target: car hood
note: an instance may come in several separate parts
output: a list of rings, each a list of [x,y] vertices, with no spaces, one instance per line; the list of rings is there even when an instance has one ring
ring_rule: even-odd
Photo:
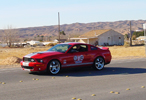
[[[63,54],[61,52],[53,51],[44,51],[40,52],[36,52],[29,54],[23,57],[30,58],[43,58],[49,56],[58,55],[59,54]]]

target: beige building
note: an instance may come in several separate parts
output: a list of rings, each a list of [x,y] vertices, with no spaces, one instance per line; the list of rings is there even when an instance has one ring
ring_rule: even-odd
[[[82,35],[77,38],[70,38],[71,40],[75,40],[75,42],[88,43],[88,44],[97,45],[124,45],[124,36],[122,34],[115,31],[111,29],[104,29],[102,30],[93,30],[86,33]]]

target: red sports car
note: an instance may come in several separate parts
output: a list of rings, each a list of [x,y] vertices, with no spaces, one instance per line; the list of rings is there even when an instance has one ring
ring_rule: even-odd
[[[73,67],[89,66],[93,66],[94,68],[98,70],[102,70],[103,69],[105,64],[109,64],[111,61],[111,54],[108,48],[106,47],[98,47],[88,44],[73,42],[70,42],[66,43],[61,43],[54,46],[53,47],[46,51],[32,53],[27,55],[23,57],[23,61],[21,61],[21,66],[23,70],[28,70],[32,72],[35,71],[46,71],[51,74],[55,74],[59,73],[62,68]]]

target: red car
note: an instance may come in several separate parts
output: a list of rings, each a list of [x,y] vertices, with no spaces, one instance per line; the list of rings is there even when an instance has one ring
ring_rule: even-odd
[[[21,66],[23,70],[28,70],[32,72],[35,71],[46,71],[51,74],[55,74],[59,73],[62,68],[73,67],[89,66],[93,66],[94,68],[98,70],[102,70],[104,67],[104,65],[109,64],[111,61],[111,54],[108,48],[106,47],[98,47],[88,44],[73,42],[70,42],[66,43],[61,43],[54,46],[53,47],[46,51],[32,53],[27,55],[23,57],[23,61],[21,61]]]

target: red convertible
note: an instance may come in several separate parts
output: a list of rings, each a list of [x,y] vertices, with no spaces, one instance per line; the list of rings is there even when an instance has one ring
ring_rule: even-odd
[[[62,68],[73,67],[94,66],[92,67],[98,70],[102,70],[104,67],[104,65],[109,64],[111,61],[111,54],[109,50],[109,48],[105,47],[98,47],[88,44],[73,42],[69,42],[67,43],[61,43],[54,46],[53,47],[46,51],[32,53],[27,55],[23,57],[23,61],[21,61],[21,66],[23,70],[28,70],[32,72],[35,71],[46,71],[51,74],[55,74],[59,73]]]

